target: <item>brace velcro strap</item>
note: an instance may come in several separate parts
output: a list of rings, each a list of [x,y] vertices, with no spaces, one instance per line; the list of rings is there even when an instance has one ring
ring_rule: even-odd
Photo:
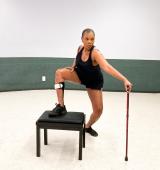
[[[58,83],[54,85],[55,89],[63,89],[64,87],[64,83]]]

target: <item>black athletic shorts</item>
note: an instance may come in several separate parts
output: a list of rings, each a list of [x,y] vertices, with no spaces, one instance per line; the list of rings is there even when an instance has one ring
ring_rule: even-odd
[[[104,84],[103,76],[101,72],[98,73],[98,75],[93,73],[91,77],[91,74],[90,76],[85,73],[82,72],[75,68],[75,70],[81,82],[81,84],[85,85],[87,89],[88,88],[100,90],[103,88],[103,82]]]

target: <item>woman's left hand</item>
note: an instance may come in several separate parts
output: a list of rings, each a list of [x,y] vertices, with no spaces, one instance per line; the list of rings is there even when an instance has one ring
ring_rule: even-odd
[[[127,92],[131,92],[132,88],[132,86],[133,86],[131,82],[130,82],[126,79],[124,82],[125,89]]]

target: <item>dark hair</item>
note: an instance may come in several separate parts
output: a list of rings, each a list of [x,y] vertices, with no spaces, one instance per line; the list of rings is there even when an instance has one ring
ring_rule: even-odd
[[[86,32],[87,33],[92,32],[94,35],[95,37],[95,33],[93,29],[87,28],[83,30],[82,33],[82,38]]]

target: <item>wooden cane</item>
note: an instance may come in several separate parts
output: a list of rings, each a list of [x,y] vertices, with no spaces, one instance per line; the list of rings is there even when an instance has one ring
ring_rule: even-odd
[[[129,91],[127,91],[127,108],[126,121],[126,150],[125,157],[125,161],[128,161],[128,128],[129,114]]]

